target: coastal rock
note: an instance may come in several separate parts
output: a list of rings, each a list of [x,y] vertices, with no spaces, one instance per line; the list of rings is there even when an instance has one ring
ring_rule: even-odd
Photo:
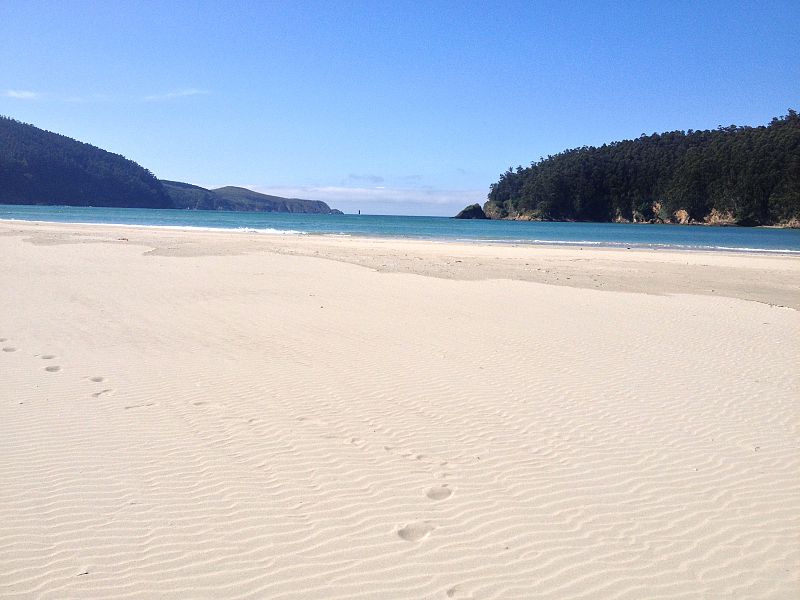
[[[674,212],[674,221],[680,224],[688,224],[692,221],[689,214],[685,209],[680,209]]]
[[[731,211],[721,212],[714,208],[704,219],[705,224],[723,226],[736,225],[736,219]]]
[[[793,217],[779,224],[783,227],[788,228],[800,229],[800,218]]]
[[[503,219],[507,217],[507,212],[502,209],[500,203],[492,201],[488,201],[483,205],[484,214],[490,219]]]
[[[459,219],[486,219],[488,218],[484,211],[478,203],[468,206],[459,212],[454,218]]]
[[[624,215],[622,213],[620,210],[617,210],[614,216],[613,221],[615,223],[629,223],[632,221]]]
[[[653,216],[652,223],[661,224],[668,223],[670,220],[665,210],[663,210],[661,202],[656,201],[652,203],[651,210]]]

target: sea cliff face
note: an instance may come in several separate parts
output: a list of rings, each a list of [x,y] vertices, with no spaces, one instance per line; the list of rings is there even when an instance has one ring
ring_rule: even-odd
[[[648,217],[638,211],[633,211],[630,219],[618,212],[608,221],[595,220],[589,222],[602,222],[656,224],[702,225],[728,227],[729,226],[751,226],[760,224],[737,221],[732,211],[720,211],[715,208],[702,219],[693,219],[685,209],[680,209],[670,213],[666,212],[660,203],[655,202],[651,207],[650,212],[652,216]],[[578,222],[582,220],[566,218],[557,219],[553,218],[542,218],[541,214],[535,211],[518,211],[501,206],[494,202],[488,200],[482,209],[487,219],[502,220],[552,222]],[[800,219],[793,217],[775,223],[770,226],[782,228],[800,228]]]

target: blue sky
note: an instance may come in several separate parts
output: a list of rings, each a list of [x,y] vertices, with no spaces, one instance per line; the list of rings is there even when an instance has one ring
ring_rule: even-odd
[[[125,155],[162,177],[206,186],[239,185],[273,194],[323,200],[347,212],[450,215],[469,203],[484,201],[490,184],[506,169],[566,149],[676,129],[703,129],[732,124],[762,124],[800,105],[800,2],[404,2],[400,1],[342,2],[48,2],[0,0],[0,113]]]

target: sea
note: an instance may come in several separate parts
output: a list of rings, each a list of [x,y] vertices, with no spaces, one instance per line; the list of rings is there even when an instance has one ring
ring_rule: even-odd
[[[130,209],[91,207],[0,205],[0,219],[81,224],[104,224],[206,230],[232,230],[258,235],[352,236],[427,240],[439,242],[465,242],[528,245],[563,245],[674,250],[717,251],[800,255],[800,230],[795,229],[643,224],[539,222],[487,220],[461,220],[445,217],[365,215],[331,215],[154,209]]]

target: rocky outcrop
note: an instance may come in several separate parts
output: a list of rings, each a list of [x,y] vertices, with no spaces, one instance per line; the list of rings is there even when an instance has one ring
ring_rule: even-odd
[[[487,215],[485,214],[483,209],[478,203],[468,206],[459,212],[454,218],[459,219],[488,219]]]
[[[689,224],[691,221],[689,213],[685,209],[680,209],[674,212],[674,222],[681,224]]]
[[[712,225],[725,226],[736,225],[737,223],[732,212],[720,212],[715,208],[705,217],[704,222],[707,224]]]
[[[491,201],[487,201],[483,207],[484,214],[490,219],[503,219],[508,217],[507,212],[503,211],[499,203]]]
[[[635,209],[630,215],[623,214],[619,209],[609,221],[617,223],[672,224],[690,225],[727,226],[765,226],[761,223],[754,220],[736,220],[732,211],[720,211],[715,208],[711,210],[709,214],[701,218],[694,218],[683,208],[669,214],[660,201],[656,201],[645,209],[645,214]],[[534,211],[518,211],[508,204],[489,200],[483,207],[486,218],[501,220],[530,221],[548,221],[552,219],[544,219]],[[796,217],[790,217],[767,226],[782,228],[800,228],[800,219]],[[575,222],[571,219],[557,219],[561,222]]]
[[[780,224],[780,226],[787,228],[800,229],[800,218],[793,217]]]

